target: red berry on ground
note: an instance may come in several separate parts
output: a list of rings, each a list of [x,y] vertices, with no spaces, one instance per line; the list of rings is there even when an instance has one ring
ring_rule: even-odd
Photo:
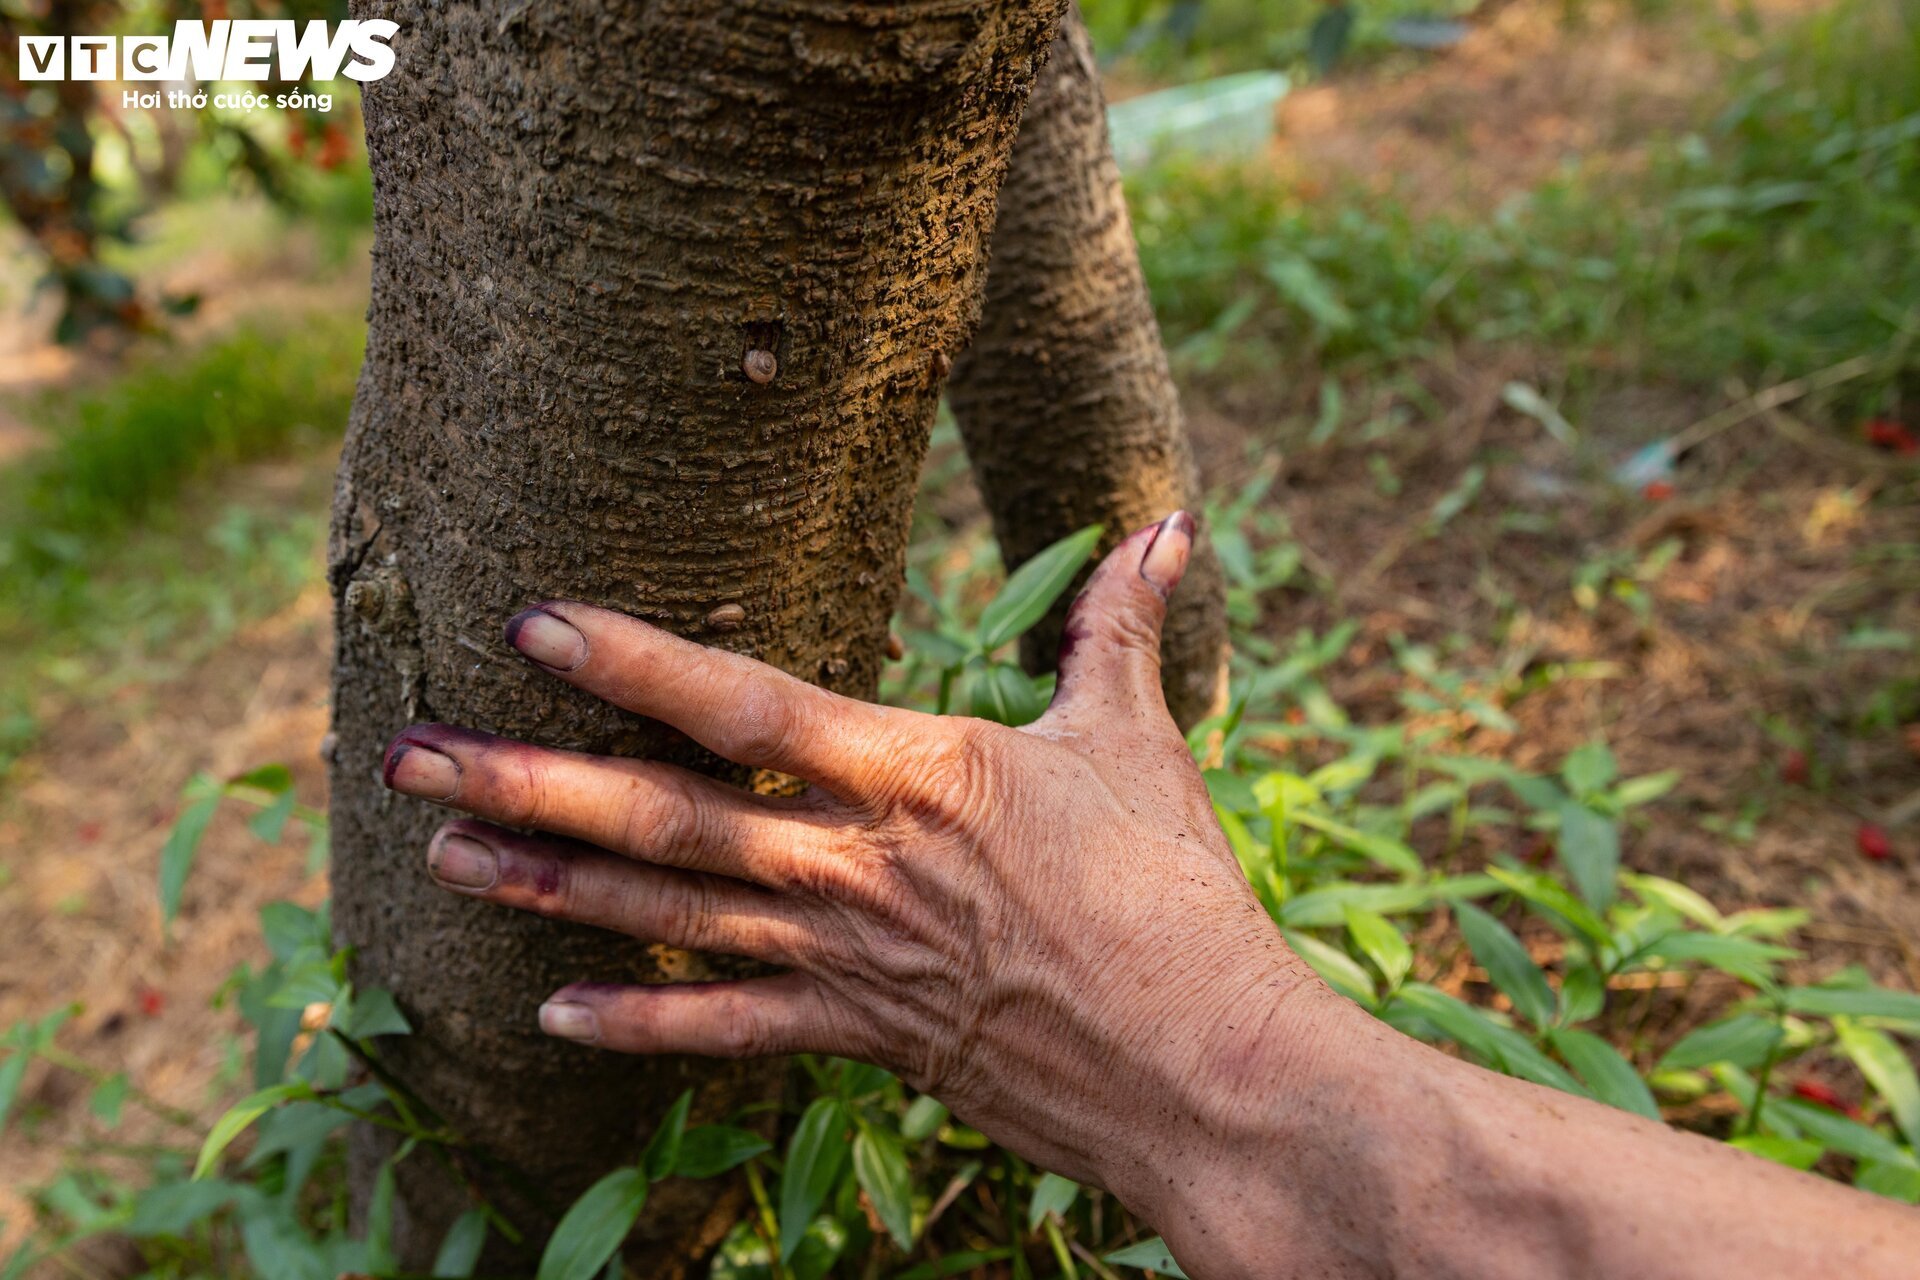
[[[1838,1111],[1847,1111],[1847,1106],[1838,1094],[1831,1086],[1816,1080],[1802,1080],[1793,1085],[1793,1092],[1796,1097]]]
[[[83,843],[90,844],[99,840],[103,832],[103,823],[96,821],[89,821],[80,824],[77,830],[77,837]]]
[[[1803,751],[1795,749],[1787,751],[1782,758],[1780,768],[1780,779],[1790,785],[1805,785],[1810,779],[1810,764],[1807,754]]]
[[[1670,482],[1661,480],[1651,482],[1644,486],[1642,494],[1646,500],[1656,502],[1665,501],[1672,498],[1676,491],[1675,486]]]
[[[1890,419],[1876,419],[1867,423],[1864,430],[1867,441],[1876,447],[1906,456],[1910,456],[1920,452],[1920,439],[1905,425]]]
[[[1869,823],[1861,823],[1856,834],[1856,841],[1859,851],[1870,860],[1883,861],[1889,859],[1892,851],[1890,839],[1885,829],[1877,824]]]
[[[137,987],[137,1000],[141,1013],[148,1017],[157,1017],[165,1008],[165,997],[163,993],[143,983]]]

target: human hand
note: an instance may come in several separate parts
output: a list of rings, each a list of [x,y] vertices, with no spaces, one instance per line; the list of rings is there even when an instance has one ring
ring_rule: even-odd
[[[1206,788],[1159,692],[1159,627],[1192,548],[1193,520],[1182,512],[1125,540],[1099,567],[1067,619],[1056,696],[1043,718],[1022,729],[880,707],[831,694],[748,658],[695,645],[625,616],[578,603],[548,603],[509,623],[508,641],[555,675],[626,709],[674,725],[722,757],[813,783],[799,797],[758,796],[665,764],[555,751],[438,724],[407,728],[388,748],[387,785],[492,821],[451,821],[431,841],[427,865],[438,883],[457,892],[678,947],[752,957],[787,970],[776,976],[703,984],[563,987],[540,1010],[545,1032],[621,1052],[741,1056],[817,1051],[887,1066],[1007,1147],[1066,1175],[1115,1187],[1137,1169],[1169,1177],[1198,1131],[1216,1130],[1243,1095],[1275,1088],[1272,1044],[1310,1045],[1304,1030],[1340,1005],[1290,952],[1246,885],[1213,815]],[[1283,1003],[1303,1034],[1272,1036]]]

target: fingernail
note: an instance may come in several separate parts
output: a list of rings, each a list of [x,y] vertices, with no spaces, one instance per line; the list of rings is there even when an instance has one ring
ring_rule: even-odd
[[[403,742],[392,746],[385,763],[385,783],[389,788],[411,796],[439,801],[450,800],[458,789],[461,774],[457,763],[450,757],[436,750],[413,743]]]
[[[576,1003],[549,1001],[539,1008],[539,1021],[542,1031],[550,1036],[583,1042],[589,1042],[599,1039],[599,1028],[596,1014],[590,1007]]]
[[[1140,574],[1163,598],[1170,596],[1185,572],[1190,556],[1195,528],[1194,518],[1187,512],[1180,509],[1162,521],[1141,563]]]
[[[491,888],[498,880],[498,857],[489,846],[473,838],[455,834],[441,836],[430,848],[428,860],[429,873],[441,884],[452,889],[475,891]]]
[[[505,634],[507,642],[533,661],[558,671],[571,671],[583,664],[587,656],[587,643],[581,632],[568,622],[540,608],[522,611],[507,623]]]

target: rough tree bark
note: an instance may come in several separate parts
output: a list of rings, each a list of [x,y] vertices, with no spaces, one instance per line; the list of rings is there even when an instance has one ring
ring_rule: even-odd
[[[1020,130],[994,227],[984,315],[972,345],[956,364],[948,395],[1004,554],[1014,566],[1077,528],[1104,524],[1103,553],[1137,528],[1181,505],[1198,511],[1201,494],[1177,397],[1144,280],[1107,131],[1104,103],[1090,39],[1076,7],[1069,8]],[[1202,538],[1163,635],[1163,682],[1170,709],[1185,728],[1216,708],[1223,697],[1227,640],[1223,580],[1210,544]],[[1030,671],[1052,669],[1071,592],[1023,640],[1022,656]]]
[[[696,1120],[773,1093],[779,1066],[616,1057],[545,1039],[534,1028],[540,998],[571,979],[697,979],[720,964],[469,902],[429,885],[422,850],[443,812],[385,794],[378,779],[382,744],[410,720],[442,719],[555,745],[723,767],[658,726],[595,703],[532,669],[502,644],[501,624],[528,603],[560,596],[607,604],[856,696],[872,697],[902,569],[915,481],[948,357],[965,346],[977,317],[987,232],[1019,118],[1057,21],[1057,6],[1008,0],[919,0],[857,5],[837,0],[665,0],[613,7],[588,0],[359,0],[355,16],[396,19],[396,70],[364,95],[377,214],[369,345],[338,481],[330,553],[337,623],[332,784],[336,931],[359,981],[395,990],[417,1031],[385,1047],[393,1069],[458,1131],[527,1175],[532,1196],[475,1166],[480,1185],[536,1233],[600,1172],[633,1155],[682,1088],[697,1088]],[[671,1278],[713,1241],[734,1210],[712,1186],[660,1187],[631,1252],[639,1274]],[[400,1259],[417,1270],[468,1196],[428,1159],[401,1166]],[[356,1139],[360,1185],[390,1147],[372,1131]]]

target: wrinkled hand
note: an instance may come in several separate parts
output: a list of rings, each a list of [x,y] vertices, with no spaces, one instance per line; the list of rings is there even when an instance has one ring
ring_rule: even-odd
[[[874,706],[828,693],[748,658],[696,645],[619,614],[576,603],[546,603],[509,623],[508,641],[555,675],[622,707],[675,726],[724,758],[801,777],[814,785],[796,798],[758,796],[665,764],[554,751],[446,726],[413,726],[394,739],[385,763],[388,786],[504,825],[457,819],[435,835],[426,859],[433,878],[453,891],[674,946],[754,957],[787,970],[776,976],[706,984],[564,987],[540,1009],[546,1033],[625,1052],[743,1056],[818,1051],[886,1066],[1007,1146],[1069,1176],[1110,1182],[1114,1158],[1167,1167],[1166,1154],[1214,1122],[1239,1091],[1270,1088],[1273,1063],[1249,1061],[1246,1021],[1264,1022],[1294,993],[1314,1005],[1325,992],[1291,954],[1252,896],[1214,819],[1205,787],[1159,691],[1159,636],[1167,601],[1189,561],[1194,522],[1181,512],[1123,542],[1099,567],[1066,622],[1056,696],[1042,719],[1022,729]]]

